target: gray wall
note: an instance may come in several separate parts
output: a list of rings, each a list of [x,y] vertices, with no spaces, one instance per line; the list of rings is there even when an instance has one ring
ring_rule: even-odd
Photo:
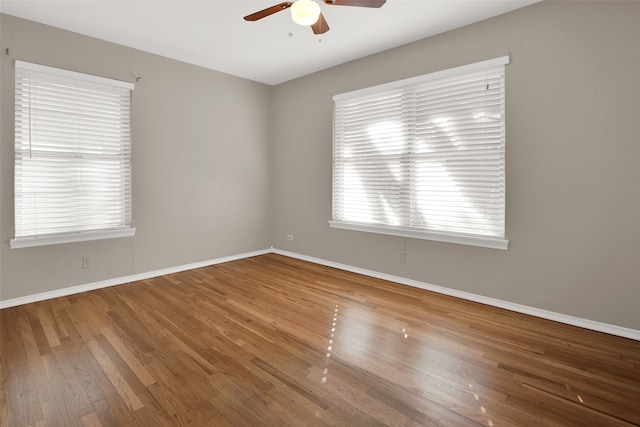
[[[9,47],[12,55],[2,57],[2,92],[0,250],[2,300],[75,285],[271,247],[307,255],[574,316],[640,330],[640,225],[638,114],[640,110],[640,25],[640,2],[543,2],[511,13],[273,87],[269,87],[11,17],[2,15],[2,48]],[[507,66],[507,235],[512,244],[504,251],[332,229],[327,226],[331,215],[332,123],[332,95],[511,53],[511,64]],[[132,81],[136,75],[143,76],[134,93],[134,224],[139,229],[135,238],[14,250],[9,249],[8,240],[13,237],[12,161],[13,75],[12,62],[14,58]],[[81,270],[81,256],[92,256],[93,269]],[[399,263],[400,247],[407,245],[407,263]]]
[[[268,86],[1,14],[1,101],[2,111],[0,159],[1,192],[0,209],[1,299],[4,300],[77,285],[263,249],[270,248],[269,151],[270,126],[267,113],[272,89]],[[13,85],[15,59],[38,63],[133,82],[136,76],[142,77],[133,94],[133,223],[137,230],[135,238],[118,239],[10,250],[8,242],[13,236]],[[82,255],[92,257],[92,268],[86,271],[81,268]],[[11,55],[3,55],[8,46]]]
[[[274,205],[273,242],[277,248],[551,311],[640,330],[640,221],[640,136],[638,125],[640,118],[640,2],[543,2],[520,10],[279,85],[274,90],[274,123],[288,123],[274,129]],[[507,237],[510,241],[509,251],[503,251],[413,239],[406,239],[406,264],[399,263],[399,253],[405,239],[329,228],[331,214],[332,126],[332,95],[498,56],[511,54],[506,76],[507,158]],[[286,241],[286,234],[295,234],[295,241]]]

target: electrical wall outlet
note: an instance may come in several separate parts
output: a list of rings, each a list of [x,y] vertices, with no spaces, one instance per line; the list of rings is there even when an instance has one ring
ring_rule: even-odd
[[[294,235],[292,234],[288,234],[287,236],[287,240],[291,241],[294,240]]]
[[[404,264],[405,262],[406,264],[406,249],[401,249],[400,251],[399,262]]]
[[[90,269],[91,267],[91,258],[88,256],[83,256],[82,259],[82,269]]]

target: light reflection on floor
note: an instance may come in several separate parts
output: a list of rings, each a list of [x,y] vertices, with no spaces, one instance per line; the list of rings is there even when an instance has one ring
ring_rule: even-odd
[[[339,335],[338,330],[339,305],[335,304],[329,337],[325,354],[321,382],[325,385],[329,380],[329,364],[332,357],[337,364],[344,361],[360,366],[363,370],[374,369],[376,375],[398,379],[403,382],[404,387],[414,389],[417,395],[427,396],[437,394],[446,400],[446,392],[437,390],[437,382],[447,377],[446,372],[460,366],[455,358],[451,359],[437,346],[424,345],[425,339],[421,335],[430,333],[422,328],[429,325],[411,325],[402,320],[380,315],[373,310],[348,304],[342,308]],[[467,384],[477,405],[478,417],[476,421],[491,427],[495,425],[488,409],[472,383]],[[404,360],[408,363],[401,366],[394,366],[394,361]],[[418,339],[410,340],[409,329]],[[373,336],[382,338],[372,342]],[[387,324],[378,324],[382,318]],[[419,368],[408,368],[415,365]],[[464,388],[465,383],[459,385]],[[317,412],[316,417],[321,415]]]
[[[473,392],[473,396],[475,400],[479,402],[480,406],[479,408],[481,413],[484,415],[487,415],[487,411],[485,407],[481,404],[480,403],[481,398],[480,397],[475,391],[473,391],[474,387],[472,383],[469,383],[468,386]],[[489,418],[487,420],[487,425],[490,427],[494,426],[494,425],[493,421]]]
[[[321,383],[326,384],[328,380],[329,374],[329,365],[332,353],[337,326],[339,307],[337,303],[334,310],[332,322],[331,324],[330,333],[326,350],[324,361],[324,368],[322,372]],[[320,410],[315,411],[315,418],[320,418],[322,414]]]
[[[330,337],[328,342],[325,359],[325,367],[323,371],[323,376],[321,380],[323,384],[327,382],[328,375],[329,371],[328,364],[329,366],[329,361],[331,357],[331,352],[333,348],[333,344],[337,326],[338,313],[339,309],[339,305],[336,304],[332,321]]]

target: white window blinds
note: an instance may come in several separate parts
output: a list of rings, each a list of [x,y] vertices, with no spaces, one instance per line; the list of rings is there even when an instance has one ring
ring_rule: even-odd
[[[17,247],[131,235],[131,98],[132,84],[24,62],[16,60],[15,84],[15,238],[11,242],[12,247]]]
[[[330,224],[335,227],[506,249],[505,230],[505,101],[504,71],[508,56],[345,94],[335,96],[333,199],[333,219]]]

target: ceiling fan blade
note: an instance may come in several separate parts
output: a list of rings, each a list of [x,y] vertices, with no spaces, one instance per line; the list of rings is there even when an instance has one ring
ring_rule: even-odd
[[[378,8],[385,4],[387,0],[324,0],[324,3],[330,5],[339,5],[348,6],[363,7]]]
[[[244,17],[244,20],[249,21],[256,21],[263,18],[285,9],[290,8],[293,2],[283,2],[278,4],[257,12]]]
[[[323,34],[327,32],[330,28],[327,23],[324,17],[321,12],[317,21],[317,22],[311,25],[312,31],[313,29],[314,34]]]

